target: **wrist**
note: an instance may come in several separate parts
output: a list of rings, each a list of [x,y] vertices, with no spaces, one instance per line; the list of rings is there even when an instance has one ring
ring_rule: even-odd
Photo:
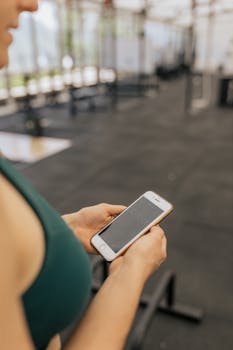
[[[65,222],[67,226],[71,229],[77,238],[79,238],[77,234],[77,228],[78,224],[77,224],[79,220],[79,216],[78,212],[74,213],[68,214],[62,216],[62,218]]]
[[[65,223],[70,227],[71,225],[72,219],[71,215],[72,217],[72,214],[66,214],[61,216]]]
[[[147,279],[145,272],[144,265],[139,263],[139,261],[133,261],[129,259],[125,259],[125,257],[122,257],[123,261],[116,267],[110,275],[109,277],[112,278],[124,278],[129,279],[135,281],[134,283],[137,283],[138,287],[143,289],[145,283]]]

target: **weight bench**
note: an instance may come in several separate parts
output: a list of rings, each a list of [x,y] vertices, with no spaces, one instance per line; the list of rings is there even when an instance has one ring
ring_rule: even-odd
[[[159,280],[157,280],[150,295],[143,293],[140,300],[139,307],[141,307],[143,311],[139,321],[134,328],[127,344],[127,349],[134,350],[141,350],[144,339],[150,323],[153,317],[156,312],[162,312],[177,318],[179,318],[196,323],[200,323],[203,318],[203,312],[201,309],[182,304],[183,303],[177,303],[175,294],[177,277],[175,273],[171,271],[166,271]],[[102,269],[100,281],[94,281],[92,287],[92,291],[96,293],[105,279],[108,275],[108,263],[100,258],[97,258],[93,266],[93,271],[96,271],[99,266]]]
[[[70,100],[69,105],[69,115],[73,118],[77,115],[79,110],[77,104],[78,102],[87,101],[88,103],[88,111],[92,112],[96,110],[96,103],[95,99],[98,97],[101,97],[105,94],[103,92],[99,91],[99,87],[105,87],[106,84],[95,84],[93,85],[81,87],[76,87],[72,85],[70,85],[68,89],[69,89]]]

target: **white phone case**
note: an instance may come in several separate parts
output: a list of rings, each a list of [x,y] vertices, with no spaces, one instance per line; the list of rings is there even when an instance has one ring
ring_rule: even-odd
[[[91,243],[99,252],[106,260],[110,262],[120,255],[137,239],[149,230],[151,227],[160,222],[173,210],[172,204],[167,201],[163,198],[157,194],[151,191],[147,191],[135,201],[124,211],[119,215],[110,223],[107,225],[91,238]],[[112,250],[110,246],[100,237],[101,232],[111,225],[112,222],[120,219],[121,215],[125,215],[128,209],[131,207],[142,197],[144,197],[154,204],[157,208],[158,207],[164,211],[153,220],[150,224],[145,227],[137,234],[126,244],[116,253]]]

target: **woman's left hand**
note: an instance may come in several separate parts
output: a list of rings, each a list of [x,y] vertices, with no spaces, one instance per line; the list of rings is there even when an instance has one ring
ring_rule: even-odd
[[[63,218],[66,223],[71,229],[75,235],[79,240],[82,244],[87,252],[91,254],[99,254],[91,244],[90,240],[94,234],[98,232],[102,228],[110,222],[127,207],[120,205],[113,205],[104,203],[93,206],[84,208],[77,212],[70,214],[64,215]]]

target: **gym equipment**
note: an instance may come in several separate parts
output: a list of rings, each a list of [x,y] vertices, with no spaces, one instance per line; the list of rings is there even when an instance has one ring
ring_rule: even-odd
[[[74,2],[70,2],[66,9],[66,35],[67,49],[69,60],[69,66],[65,68],[70,75],[70,79],[66,84],[67,89],[69,96],[69,116],[73,118],[77,116],[78,113],[85,104],[81,102],[86,102],[88,112],[96,111],[98,106],[96,102],[99,98],[108,97],[108,86],[106,82],[101,81],[101,77],[99,63],[99,56],[100,28],[101,4],[96,4],[91,1],[77,3],[76,1]],[[93,20],[89,21],[89,16]]]
[[[146,332],[153,317],[156,312],[162,312],[177,318],[179,318],[196,323],[200,323],[204,317],[203,311],[199,308],[189,306],[177,302],[175,293],[176,289],[177,275],[172,271],[166,271],[159,280],[156,281],[153,291],[150,295],[143,293],[141,297],[139,305],[142,309],[142,314],[138,322],[129,337],[126,348],[132,350],[140,350],[142,347],[143,341],[146,335]],[[94,262],[93,268],[95,272],[100,266],[101,270],[101,280],[93,282],[92,291],[96,293],[105,279],[108,275],[108,263],[101,258],[97,258]]]
[[[105,29],[102,36],[102,53],[101,62],[103,66],[113,69],[115,73],[116,78],[111,87],[111,92],[116,102],[119,96],[127,97],[134,96],[143,96],[151,89],[158,90],[158,81],[155,82],[152,48],[150,44],[150,40],[146,37],[145,30],[145,24],[147,16],[146,8],[138,13],[131,12],[126,10],[119,9],[114,7],[112,1],[104,9],[104,15],[103,17]]]
[[[28,74],[24,74],[24,84],[26,91],[25,95],[22,96],[17,98],[16,100],[19,108],[19,112],[23,114],[25,131],[30,135],[35,136],[42,136],[43,134],[43,129],[40,116],[37,114],[36,110],[33,106],[33,101],[37,96],[37,94],[32,94],[31,95],[29,85],[30,87],[30,75]]]
[[[233,107],[233,75],[224,75],[219,77],[219,81],[218,98],[217,105],[223,107],[227,107],[225,106]]]

